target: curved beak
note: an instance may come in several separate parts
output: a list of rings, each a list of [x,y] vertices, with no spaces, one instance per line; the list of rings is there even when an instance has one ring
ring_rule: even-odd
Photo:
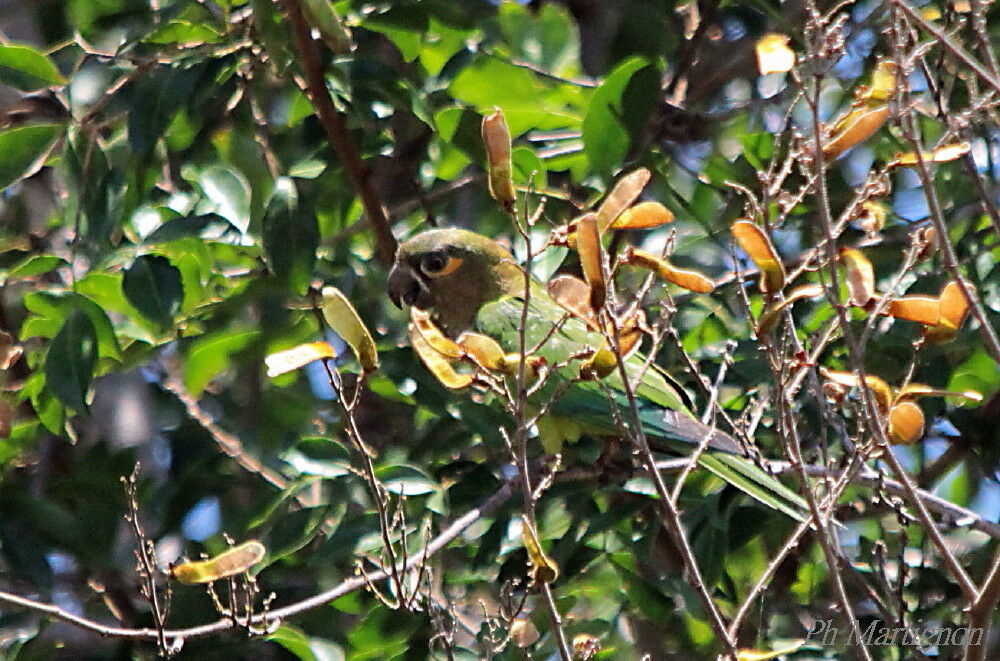
[[[408,266],[396,261],[389,273],[387,287],[387,293],[396,307],[402,309],[402,304],[412,306],[422,298],[426,298],[427,290],[420,278],[416,276]]]

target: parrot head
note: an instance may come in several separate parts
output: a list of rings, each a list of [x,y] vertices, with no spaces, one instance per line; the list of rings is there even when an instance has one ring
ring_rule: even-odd
[[[472,327],[476,314],[481,306],[502,296],[515,294],[523,288],[523,274],[509,252],[491,239],[467,230],[455,229],[433,229],[421,233],[399,245],[394,264],[388,276],[388,295],[396,306],[409,305],[431,312],[444,332],[454,338]]]

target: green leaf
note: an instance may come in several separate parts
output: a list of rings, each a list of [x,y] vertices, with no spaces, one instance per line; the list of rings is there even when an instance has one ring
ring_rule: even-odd
[[[142,255],[135,260],[132,265],[124,274],[122,282],[122,290],[129,303],[133,306],[146,318],[164,328],[172,323],[174,315],[178,312],[183,296],[183,289],[180,272],[167,258],[157,255]]]
[[[43,88],[65,84],[65,80],[51,60],[46,56],[33,48],[22,45],[1,45],[0,50],[0,82],[17,88],[25,92],[31,92]]]
[[[221,34],[205,23],[193,23],[182,20],[170,20],[143,40],[148,43],[159,44],[176,44],[189,46],[219,42]]]
[[[87,314],[79,310],[74,310],[66,319],[62,327],[50,344],[44,367],[47,388],[66,406],[82,412],[87,409],[87,395],[97,358],[97,339],[94,326]]]
[[[376,475],[389,492],[409,496],[426,494],[437,490],[439,486],[432,478],[419,468],[407,465],[396,465],[380,468],[376,471]]]
[[[240,351],[260,335],[260,331],[226,331],[201,338],[192,345],[184,364],[183,379],[186,389],[194,396],[199,396],[210,381],[229,366],[231,354]]]
[[[624,61],[610,73],[594,94],[584,119],[582,134],[585,152],[593,170],[608,177],[622,162],[630,145],[630,136],[623,124],[624,115],[622,99],[627,86],[633,75],[648,65],[647,60],[639,57],[634,57]]]
[[[63,131],[63,126],[58,124],[33,124],[0,131],[0,190],[4,189],[19,180],[34,174],[42,166],[52,144]]]
[[[29,278],[49,272],[68,263],[64,259],[51,255],[34,255],[27,258],[13,267],[6,273],[5,280],[24,278]]]
[[[302,0],[301,6],[304,14],[310,25],[318,31],[323,41],[332,52],[339,54],[350,52],[351,42],[351,36],[336,13],[330,0]]]
[[[78,309],[89,317],[96,333],[100,357],[120,359],[120,348],[114,329],[104,309],[92,300],[76,292],[62,292],[36,291],[24,297],[24,305],[33,315],[28,318],[22,326],[20,336],[23,339],[31,337],[41,337],[52,338],[57,334],[67,316]]]
[[[300,208],[295,183],[291,178],[281,177],[275,183],[275,188],[265,210],[262,232],[263,251],[267,263],[276,276],[286,282],[293,291],[300,295],[305,295],[311,281],[319,240],[319,234],[315,216],[307,210]]]
[[[215,204],[214,212],[226,219],[242,232],[246,232],[250,221],[251,188],[245,177],[234,169],[220,166],[215,166],[205,169],[198,178],[198,183],[207,198]]]
[[[318,661],[309,646],[309,639],[302,631],[293,628],[287,625],[282,625],[278,630],[267,636],[267,640],[274,642],[283,647],[301,661]]]

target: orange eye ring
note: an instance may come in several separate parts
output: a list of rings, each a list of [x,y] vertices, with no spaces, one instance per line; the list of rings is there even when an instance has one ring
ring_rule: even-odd
[[[436,278],[448,275],[452,273],[461,266],[463,260],[460,258],[439,253],[434,253],[424,258],[419,265],[421,270],[427,277]]]

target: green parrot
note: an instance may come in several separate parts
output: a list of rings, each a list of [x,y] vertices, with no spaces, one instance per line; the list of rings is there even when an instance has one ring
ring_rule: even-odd
[[[519,328],[524,307],[525,274],[508,251],[487,237],[463,229],[434,229],[422,232],[400,245],[388,279],[388,295],[397,307],[414,306],[431,314],[434,322],[449,338],[458,339],[464,331],[472,331],[494,338],[506,352],[517,353],[521,349]],[[641,372],[635,391],[641,423],[652,448],[677,454],[681,443],[697,444],[710,435],[709,450],[701,454],[697,463],[763,503],[800,521],[808,505],[796,494],[743,456],[742,448],[729,434],[709,428],[695,418],[675,382],[658,366],[642,371],[646,358],[637,352],[625,362],[631,381]],[[627,420],[628,404],[617,369],[600,382],[579,379],[579,365],[569,364],[549,375],[546,386],[532,397],[542,403],[559,387],[563,391],[549,408],[550,415],[577,422],[586,434],[601,437],[621,436],[607,394],[609,390]],[[550,365],[564,364],[586,347],[597,348],[603,344],[603,337],[579,319],[570,316],[554,334],[552,327],[565,317],[567,312],[553,300],[538,282],[531,280],[524,346],[531,348],[544,341],[537,353]]]

